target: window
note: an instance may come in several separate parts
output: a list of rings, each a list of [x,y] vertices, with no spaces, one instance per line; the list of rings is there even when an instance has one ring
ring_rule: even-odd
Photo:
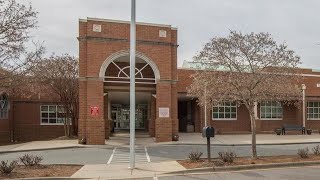
[[[307,116],[308,120],[320,120],[320,102],[308,102],[307,105]]]
[[[267,101],[265,102],[261,102],[260,105],[260,118],[263,120],[282,120],[283,114],[283,110],[282,106],[280,102],[272,101]]]
[[[9,109],[8,96],[6,94],[2,94],[1,96],[0,94],[0,119],[8,119],[8,113]]]
[[[237,108],[236,103],[229,102],[225,102],[217,105],[213,107],[212,114],[212,119],[215,120],[236,120],[237,118]]]
[[[0,109],[0,119],[8,119],[8,109],[7,108],[5,109]]]
[[[64,123],[64,110],[63,106],[53,105],[41,105],[40,109],[41,111],[41,124],[44,125],[63,125]]]

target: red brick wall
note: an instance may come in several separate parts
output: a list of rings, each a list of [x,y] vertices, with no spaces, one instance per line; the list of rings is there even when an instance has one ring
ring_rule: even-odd
[[[9,120],[7,119],[0,119],[0,144],[2,143],[6,143],[10,142],[11,138],[10,139],[10,135]]]
[[[62,136],[64,136],[64,126],[62,125],[40,125],[40,106],[41,104],[46,105],[54,104],[55,106],[55,103],[25,102],[14,102],[13,110],[14,112],[13,122],[14,124],[14,139],[18,141],[24,141],[43,140],[56,138]]]
[[[113,54],[122,51],[129,51],[130,23],[109,22],[101,20],[96,20],[88,19],[87,22],[80,22],[79,28],[80,70],[80,78],[82,82],[80,84],[80,94],[86,91],[86,97],[80,97],[80,106],[80,127],[81,136],[85,136],[91,140],[93,144],[103,141],[108,134],[107,133],[99,134],[100,130],[91,131],[93,121],[90,117],[87,111],[91,103],[96,103],[100,104],[99,99],[103,99],[99,89],[98,95],[94,93],[99,87],[103,93],[103,87],[97,86],[98,87],[88,86],[92,78],[102,81],[98,76],[102,65],[107,58]],[[163,89],[162,86],[170,89],[163,90],[167,93],[163,94],[157,92],[156,109],[162,105],[165,107],[170,107],[170,118],[164,119],[160,122],[158,116],[153,124],[160,130],[153,132],[159,141],[171,140],[172,134],[178,132],[177,108],[176,87],[177,73],[176,69],[177,65],[177,31],[168,26],[142,25],[137,24],[137,51],[145,55],[155,63],[160,73],[160,80],[158,80],[157,89]],[[93,24],[97,24],[102,26],[102,32],[92,32]],[[166,37],[159,37],[159,30],[166,30]],[[107,71],[108,76],[113,73],[112,68]],[[97,119],[93,122],[100,124],[103,120]],[[151,121],[151,131],[153,126]],[[93,132],[97,135],[92,136]],[[165,103],[159,103],[165,100]],[[161,127],[165,124],[167,127]],[[94,95],[95,99],[91,99]]]
[[[249,132],[251,128],[250,123],[250,117],[248,112],[246,108],[243,105],[237,108],[237,120],[212,120],[212,112],[210,108],[210,114],[209,112],[208,116],[210,120],[210,124],[220,133],[241,132]]]
[[[286,123],[289,124],[302,124],[302,102],[300,107],[290,106],[284,105],[283,120],[257,120],[257,124],[259,131],[265,132],[266,131],[270,132]],[[249,115],[247,114],[247,110],[243,107],[238,108],[238,122],[230,121],[210,121],[213,126],[215,126],[223,132],[249,131],[250,131],[250,124]],[[306,74],[303,79],[303,83],[307,86],[306,93],[306,102],[309,100],[320,101],[320,88],[317,87],[317,84],[320,83],[320,72],[314,72],[310,69],[303,69],[302,73]],[[181,93],[187,93],[187,88],[191,85],[192,81],[191,77],[197,70],[188,69],[178,69],[178,80],[179,80],[177,85],[178,89],[177,91]],[[320,120],[306,120],[306,128],[310,128],[316,130],[320,130]],[[204,116],[203,111],[199,115]],[[211,112],[209,113],[211,118]],[[259,107],[258,110],[259,113]]]

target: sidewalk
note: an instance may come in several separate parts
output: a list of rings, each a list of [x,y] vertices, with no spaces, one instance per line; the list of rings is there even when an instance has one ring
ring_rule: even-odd
[[[72,139],[74,140],[59,140],[39,141],[33,141],[24,143],[8,145],[0,146],[0,153],[13,152],[29,151],[36,150],[58,149],[70,148],[74,148],[89,147],[87,146],[78,144],[78,140]]]
[[[124,136],[112,137],[106,141],[106,145],[97,146],[87,145],[80,145],[76,139],[70,140],[61,140],[39,141],[34,141],[25,143],[17,144],[10,145],[0,146],[0,153],[15,152],[37,150],[59,149],[70,148],[77,148],[100,147],[118,147],[120,146],[125,147],[129,147],[129,134]],[[320,143],[320,134],[306,135],[280,135],[280,136],[273,134],[257,134],[257,145],[274,145],[297,144]],[[171,142],[155,143],[153,138],[145,136],[137,136],[136,141],[137,145],[147,146],[172,145],[202,145],[206,144],[206,138],[202,138],[201,133],[179,133],[180,138],[178,142]],[[251,135],[249,134],[241,135],[217,135],[213,138],[211,138],[211,144],[220,146],[249,145],[251,144]]]
[[[301,144],[316,143],[320,143],[320,134],[304,135],[280,135],[280,136],[273,134],[257,134],[257,145],[275,145],[280,144],[278,145],[289,144]],[[136,143],[142,145],[147,146],[170,145],[203,145],[207,143],[206,138],[203,138],[200,133],[179,133],[179,141],[166,142],[156,143],[154,142],[154,138],[150,138],[143,137],[137,138]],[[243,134],[239,135],[217,135],[213,138],[211,138],[211,144],[216,145],[224,146],[245,145],[251,145],[251,134]],[[129,146],[129,136],[124,137],[111,137],[106,143],[107,145],[116,146]]]
[[[185,168],[175,161],[166,161],[168,162],[150,163],[142,163],[136,164],[136,168],[132,171],[128,168],[128,164],[127,163],[123,164],[114,164],[106,165],[102,164],[96,165],[86,165],[84,166],[71,177],[74,178],[83,178],[106,179],[120,179],[137,178],[154,177],[158,177],[166,173],[186,170]]]
[[[320,143],[320,134],[315,133],[311,135],[279,135],[281,136],[274,134],[257,134],[257,144],[262,145],[269,145],[280,144],[278,145],[287,144],[299,144],[316,143]],[[215,145],[251,145],[251,134],[242,134],[238,135],[215,135],[217,136],[211,139],[211,143]],[[178,142],[168,142],[163,144],[189,144],[193,145],[202,144],[206,144],[206,138],[202,138],[202,137],[200,133],[181,133],[179,134],[180,138]],[[160,143],[158,144],[162,144],[164,143]]]

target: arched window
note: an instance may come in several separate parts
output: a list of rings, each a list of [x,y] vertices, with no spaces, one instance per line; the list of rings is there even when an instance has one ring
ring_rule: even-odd
[[[4,93],[0,95],[0,119],[8,119],[8,115],[9,105],[8,96]]]

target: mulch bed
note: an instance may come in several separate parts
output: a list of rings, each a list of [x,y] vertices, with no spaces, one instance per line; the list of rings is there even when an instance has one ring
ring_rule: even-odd
[[[63,136],[59,137],[53,140],[73,140],[78,139],[78,136],[72,136],[68,137],[66,136]]]
[[[257,158],[259,159],[254,159],[247,157],[240,157],[235,159],[233,163],[224,163],[219,159],[212,159],[212,162],[208,162],[207,159],[202,159],[198,162],[191,162],[188,160],[178,160],[177,162],[187,169],[203,168],[208,167],[214,167],[233,166],[242,165],[263,164],[281,163],[296,162],[316,161],[320,161],[320,156],[311,155],[310,154],[308,158],[301,158],[297,155],[293,155],[295,156],[279,156],[261,157]]]
[[[78,165],[40,165],[42,166],[34,167],[18,166],[14,169],[12,173],[8,175],[0,173],[0,179],[5,179],[24,178],[43,177],[69,177],[79,170],[82,166]]]

